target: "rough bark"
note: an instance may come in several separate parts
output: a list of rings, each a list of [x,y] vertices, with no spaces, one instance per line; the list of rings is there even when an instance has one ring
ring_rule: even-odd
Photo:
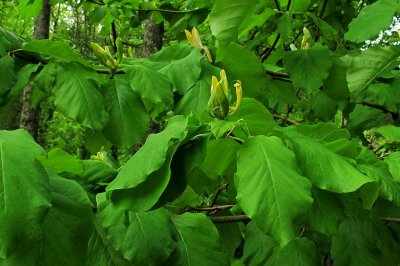
[[[30,99],[32,92],[32,82],[24,89],[22,104],[20,122],[20,128],[24,128],[26,130],[37,140],[38,135],[40,107],[32,107],[30,103]],[[48,0],[44,0],[42,8],[40,15],[36,18],[35,22],[34,31],[34,39],[49,39],[49,34],[50,20],[51,6]]]
[[[142,55],[143,57],[147,57],[155,52],[159,51],[162,47],[163,43],[164,25],[163,23],[157,24],[154,22],[153,18],[149,18],[149,19],[145,21],[145,27],[143,41],[144,46],[143,49]]]

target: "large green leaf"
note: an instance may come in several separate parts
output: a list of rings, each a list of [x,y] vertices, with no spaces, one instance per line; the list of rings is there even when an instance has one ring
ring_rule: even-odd
[[[217,51],[217,55],[216,62],[221,64],[221,67],[227,71],[227,78],[233,89],[233,80],[241,80],[243,84],[243,95],[246,97],[255,97],[260,95],[263,90],[267,87],[267,77],[264,68],[259,59],[256,55],[239,44],[231,43],[230,45],[222,48]]]
[[[133,265],[162,265],[169,257],[175,248],[174,231],[173,225],[170,220],[170,215],[166,210],[162,209],[154,211],[136,213],[131,211],[127,211],[118,208],[106,199],[105,194],[101,194],[97,197],[101,226],[104,228],[107,239],[115,250],[122,255],[122,257]]]
[[[220,70],[212,65],[207,61],[203,60],[201,63],[201,74],[197,82],[182,98],[177,104],[174,111],[175,113],[180,114],[189,115],[192,111],[193,113],[202,114],[206,110],[208,102],[210,97],[211,79],[213,75],[219,77]]]
[[[202,56],[198,49],[190,46],[181,44],[168,47],[163,49],[159,52],[140,62],[142,64],[158,71],[168,77],[174,88],[176,90],[183,95],[197,82],[201,72],[201,67],[200,63]]]
[[[394,66],[393,64],[397,61],[400,55],[400,46],[389,46],[385,47],[379,46],[372,46],[353,59],[348,69],[347,74],[347,79],[348,85],[350,92],[350,96],[353,101],[359,102],[363,100],[367,87],[382,73],[389,68]]]
[[[75,62],[65,64],[59,64],[57,70],[57,77],[53,92],[55,96],[55,103],[57,110],[67,116],[75,119],[83,125],[92,129],[99,130],[103,128],[108,118],[108,114],[105,109],[103,97],[98,90],[98,85],[96,80],[97,75],[93,70]]]
[[[323,84],[324,80],[328,77],[332,62],[329,49],[326,47],[318,44],[308,49],[299,50],[287,52],[284,54],[283,61],[284,66],[293,82],[294,86],[302,89],[306,92],[311,94],[317,91]]]
[[[220,237],[217,230],[210,220],[203,214],[186,213],[184,214],[171,216],[176,229],[177,247],[165,265],[197,266],[200,265],[218,266],[229,265],[229,258],[223,250]]]
[[[34,40],[25,44],[22,48],[21,52],[29,52],[38,53],[44,60],[56,59],[67,62],[77,61],[81,63],[87,65],[91,65],[87,61],[83,60],[81,56],[77,53],[73,51],[67,43],[59,41],[55,41],[49,40],[43,39],[45,40]]]
[[[298,165],[304,175],[316,186],[322,189],[334,192],[341,193],[351,192],[355,191],[365,184],[372,182],[376,182],[373,178],[367,177],[357,170],[350,162],[340,155],[336,154],[323,144],[315,140],[308,138],[301,134],[297,133],[295,127],[289,127],[284,130],[286,138],[296,155]]]
[[[207,150],[205,158],[201,166],[204,173],[211,179],[218,180],[218,177],[225,176],[223,177],[231,176],[235,173],[236,167],[236,154],[240,146],[237,142],[231,139],[223,138],[225,139],[220,139],[212,140],[207,143]]]
[[[386,124],[387,118],[385,114],[381,110],[367,106],[357,104],[354,109],[349,116],[349,124],[348,128],[352,135],[357,135],[361,134],[364,130],[373,128],[381,126]]]
[[[349,95],[349,90],[346,78],[346,74],[348,67],[350,63],[348,57],[343,57],[341,58],[334,58],[332,66],[330,72],[323,85],[323,91],[331,98],[337,101],[343,101],[348,99]]]
[[[11,56],[7,55],[1,58],[0,59],[0,96],[7,95],[16,80],[16,76],[14,70],[14,60]]]
[[[34,244],[31,243],[28,250],[34,254],[35,258],[29,257],[27,259],[31,265],[38,265],[34,261],[42,265],[79,266],[86,258],[87,245],[92,225],[92,211],[90,202],[85,191],[75,181],[62,178],[56,175],[50,175],[50,186],[52,198],[52,206],[49,211],[43,224],[43,228],[41,231],[41,241]],[[22,265],[30,265],[28,264],[19,264]]]
[[[370,177],[375,179],[379,184],[379,192],[382,197],[394,203],[398,206],[400,206],[400,183],[396,182],[390,173],[388,165],[383,161],[379,160],[374,153],[366,148],[363,148],[357,159],[358,167],[359,170]]]
[[[18,36],[11,32],[6,30],[2,27],[0,27],[0,56],[2,56],[6,55],[9,50],[14,50],[20,48],[24,40]]]
[[[376,132],[382,135],[385,139],[389,141],[400,142],[400,127],[399,127],[392,125],[385,125],[387,126],[383,126],[377,129]]]
[[[184,139],[187,133],[186,129],[188,124],[188,119],[181,116],[177,116],[170,119],[167,127],[161,133],[150,135],[145,144],[123,167],[116,178],[107,188],[107,195],[114,203],[123,208],[135,211],[144,211],[149,209],[155,205],[169,183],[171,176],[170,164],[173,156],[177,149],[180,141]]]
[[[40,163],[34,158],[38,155],[43,155],[44,151],[40,146],[36,144],[31,136],[25,130],[19,130],[15,131],[0,131],[0,221],[1,225],[0,230],[0,258],[5,258],[18,257],[19,253],[26,249],[32,248],[32,244],[40,240],[42,236],[42,227],[46,216],[51,206],[51,198],[49,186],[49,178],[46,172]]]
[[[42,8],[42,6],[43,0],[20,0],[18,5],[18,9],[19,13],[23,18],[28,19],[38,16]]]
[[[388,157],[386,157],[384,161],[387,163],[389,171],[391,174],[394,180],[395,180],[400,183],[400,152],[396,151],[398,152],[393,152],[388,155]]]
[[[345,39],[353,42],[360,43],[364,41],[373,39],[377,37],[381,31],[387,30],[391,24],[396,10],[400,4],[400,2],[396,0],[379,0],[363,8],[356,18],[352,20],[348,26],[349,30],[344,35]]]
[[[352,215],[343,221],[340,225],[337,234],[333,236],[332,240],[331,253],[336,266],[353,266],[366,265],[370,266],[391,265],[395,262],[399,262],[399,245],[393,239],[389,230],[378,220],[365,211],[355,210],[357,211],[352,211]]]
[[[282,246],[288,243],[295,236],[292,224],[294,218],[308,209],[313,201],[310,195],[311,185],[308,180],[299,174],[296,169],[295,158],[293,153],[285,147],[281,140],[276,137],[257,136],[245,142],[238,154],[237,164],[237,172],[235,178],[235,184],[237,191],[237,200],[243,210],[249,217],[254,219],[263,231],[270,234],[279,241]]]
[[[255,222],[251,221],[246,227],[244,244],[243,251],[243,257],[242,259],[245,264],[251,266],[255,265],[259,266],[266,265],[268,260],[272,254],[274,249],[278,244],[273,237],[261,231]]]
[[[312,192],[314,200],[312,205],[308,216],[310,229],[319,232],[326,234],[327,236],[331,236],[336,233],[338,227],[340,222],[344,219],[344,206],[334,194],[329,192],[313,188]]]
[[[159,115],[168,111],[171,107],[173,103],[172,85],[166,77],[158,72],[150,68],[139,65],[134,66],[129,66],[124,69],[127,74],[130,83],[134,91],[136,91],[140,96],[145,106],[147,111],[155,117]]]
[[[81,160],[78,159],[72,155],[59,148],[54,148],[48,152],[47,156],[43,156],[37,157],[47,169],[53,172],[58,174],[64,172],[68,172],[78,174],[78,175],[83,173],[83,168]]]
[[[398,92],[398,87],[385,83],[372,83],[368,88],[364,100],[366,102],[373,103],[384,106],[388,110],[395,113],[399,110],[400,104],[400,95]]]
[[[314,266],[321,265],[318,251],[314,243],[306,238],[298,238],[293,240],[286,245],[275,250],[272,256],[266,265],[274,265],[278,266],[282,265],[301,266],[305,265],[310,266]]]
[[[243,121],[243,125],[241,128],[234,131],[235,135],[244,138],[249,134],[253,136],[260,135],[267,135],[271,130],[277,126],[276,123],[271,114],[266,107],[256,100],[251,98],[243,98],[241,105],[238,110],[232,115],[228,117],[228,120],[234,122]]]
[[[213,7],[209,16],[209,22],[211,31],[218,41],[220,45],[226,45],[232,41],[236,41],[238,36],[238,30],[241,24],[246,17],[255,5],[256,1],[252,0],[219,0],[214,3]]]
[[[127,80],[123,78],[115,77],[115,78],[104,84],[104,96],[107,104],[106,108],[110,115],[109,119],[103,130],[104,136],[112,143],[124,148],[130,147],[140,141],[147,129],[149,122],[149,117],[139,97],[135,94]]]
[[[27,64],[21,68],[18,72],[16,77],[16,81],[12,88],[11,89],[10,95],[16,97],[17,97],[21,96],[23,91],[29,82],[30,82],[32,74],[38,70],[39,66],[39,64]]]

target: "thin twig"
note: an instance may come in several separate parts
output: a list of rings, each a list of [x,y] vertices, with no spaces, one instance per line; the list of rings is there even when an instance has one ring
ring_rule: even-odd
[[[224,183],[220,185],[217,189],[215,193],[215,196],[211,204],[211,206],[214,206],[220,194],[223,190],[226,190],[229,185],[228,183]]]
[[[385,113],[387,113],[391,114],[394,119],[398,117],[398,114],[395,112],[393,112],[389,110],[383,105],[382,105],[375,103],[366,101],[362,101],[361,104],[377,109],[381,110]]]
[[[282,11],[281,10],[278,0],[274,0],[275,2],[276,7],[278,11]]]
[[[286,117],[283,117],[277,114],[273,114],[273,117],[279,119],[281,119],[293,125],[301,125],[300,123],[296,121]]]
[[[327,4],[329,0],[324,0],[321,10],[319,14],[319,16],[322,20],[322,18],[326,9]]]
[[[191,207],[191,210],[198,211],[212,212],[213,211],[226,210],[231,208],[235,206],[236,205],[214,205],[216,206],[206,207]]]
[[[272,47],[267,47],[262,53],[261,58],[261,62],[264,62],[266,60],[273,50],[278,42],[280,38],[280,34],[278,34],[275,39],[272,45],[270,46]]]
[[[381,217],[380,219],[383,221],[387,222],[391,222],[400,223],[400,218],[386,217]]]
[[[212,222],[217,223],[226,223],[243,222],[248,222],[251,220],[248,216],[244,215],[235,215],[233,216],[210,216],[208,217]]]
[[[153,9],[133,9],[134,11],[145,12],[152,12],[154,11],[167,13],[184,14],[197,11],[202,9],[183,10],[171,10],[155,8]]]

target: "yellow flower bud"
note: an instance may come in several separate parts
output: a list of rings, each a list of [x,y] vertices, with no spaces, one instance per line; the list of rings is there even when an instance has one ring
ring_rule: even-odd
[[[241,81],[238,80],[234,85],[234,86],[236,90],[236,103],[234,107],[230,107],[230,115],[236,112],[240,106],[243,94],[242,89],[242,85]]]

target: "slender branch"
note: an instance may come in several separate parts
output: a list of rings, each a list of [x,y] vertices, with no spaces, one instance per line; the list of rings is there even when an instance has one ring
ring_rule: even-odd
[[[117,48],[116,41],[118,37],[116,27],[115,20],[113,20],[111,24],[112,31],[113,43],[112,41],[114,53],[117,53]]]
[[[296,121],[289,118],[280,116],[281,115],[273,114],[273,117],[278,119],[282,119],[282,120],[287,122],[293,125],[301,125],[300,123]]]
[[[274,77],[276,77],[289,78],[289,75],[286,73],[276,72],[268,70],[265,71],[265,72],[270,75]]]
[[[327,4],[329,0],[324,0],[320,13],[319,12],[319,17],[322,18],[326,9]]]
[[[381,217],[380,219],[383,221],[387,222],[391,222],[400,223],[400,218],[386,217]]]
[[[167,13],[184,14],[197,11],[201,9],[184,10],[171,10],[155,8],[153,9],[133,9],[134,11],[145,12],[152,12],[154,11]]]
[[[278,42],[280,38],[280,34],[278,34],[275,39],[272,45],[270,46],[272,47],[267,47],[262,53],[261,58],[261,62],[264,62],[266,60],[273,50]]]
[[[224,183],[220,185],[217,189],[215,193],[215,196],[211,204],[211,206],[214,206],[220,194],[223,190],[226,190],[229,185],[228,183]]]
[[[222,210],[226,210],[231,208],[235,205],[215,205],[217,206],[205,207],[192,207],[191,210],[198,211],[204,211],[209,212]]]
[[[362,101],[361,104],[377,109],[382,110],[383,112],[391,114],[394,119],[398,117],[398,114],[395,112],[393,112],[389,110],[383,105],[382,105],[375,103],[366,101]]]
[[[291,2],[293,1],[289,0],[287,6],[287,11],[289,11],[291,4]]]
[[[243,222],[248,222],[251,220],[248,216],[244,215],[235,215],[233,216],[210,216],[208,217],[212,222],[217,223],[226,223]]]
[[[100,1],[99,2],[92,0],[86,0],[86,1],[97,5],[104,6],[105,5],[104,2]]]
[[[274,0],[276,7],[278,11],[282,11],[281,10],[278,0]]]

